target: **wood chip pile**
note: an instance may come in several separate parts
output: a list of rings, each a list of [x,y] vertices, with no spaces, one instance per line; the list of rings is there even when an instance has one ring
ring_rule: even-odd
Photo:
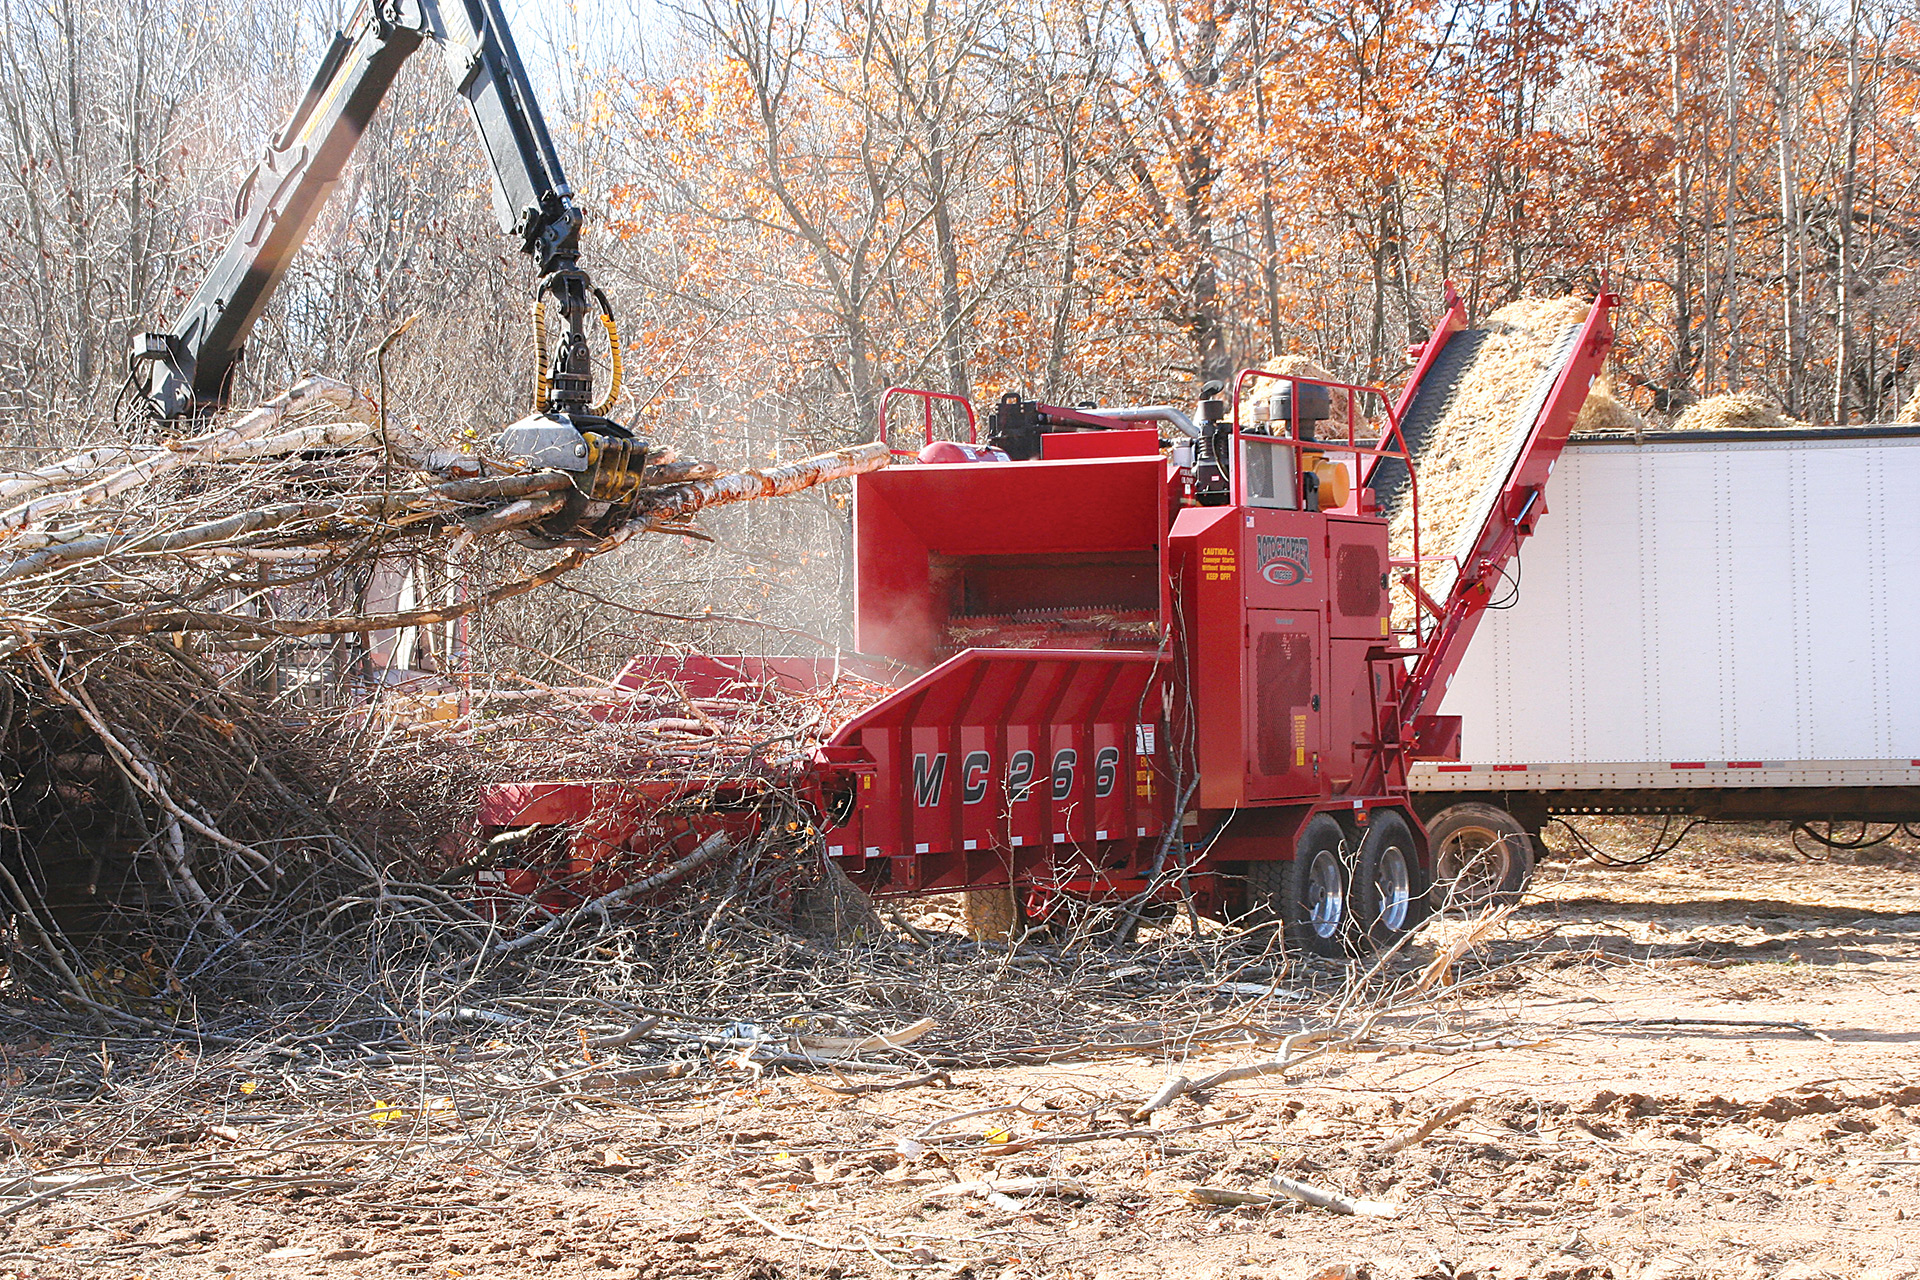
[[[1679,431],[1700,431],[1804,428],[1807,424],[1786,414],[1778,405],[1764,397],[1753,393],[1736,393],[1707,397],[1688,407],[1675,419],[1671,429]]]

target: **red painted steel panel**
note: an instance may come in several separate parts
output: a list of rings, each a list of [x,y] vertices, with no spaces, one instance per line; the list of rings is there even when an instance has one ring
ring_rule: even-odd
[[[1300,610],[1252,610],[1247,614],[1251,667],[1244,703],[1246,791],[1253,800],[1318,798],[1324,787],[1321,759],[1326,749],[1323,691],[1326,687],[1326,659],[1321,614]]]
[[[1387,527],[1385,520],[1332,519],[1326,520],[1328,582],[1328,634],[1331,639],[1363,639],[1381,643],[1389,638]]]
[[[1114,651],[967,650],[851,720],[832,739],[836,749],[860,748],[873,761],[875,783],[864,789],[856,820],[861,850],[867,857],[928,858],[927,868],[900,868],[906,876],[942,878],[941,855],[952,855],[954,866],[997,858],[1004,863],[1096,843],[1101,805],[1134,820],[1125,835],[1136,839],[1139,826],[1157,835],[1166,818],[1134,812],[1121,784],[1141,769],[1138,724],[1151,724],[1156,742],[1164,738],[1158,694],[1165,661],[1155,654]],[[1097,760],[1102,747],[1113,751],[1106,797],[1098,794]],[[827,833],[827,844],[850,847],[855,824]]]
[[[590,783],[536,783],[493,784],[482,789],[478,820],[482,825],[506,828],[579,821],[592,810],[594,789]]]
[[[1246,801],[1242,695],[1245,652],[1245,627],[1241,538],[1242,512],[1230,507],[1182,509],[1175,520],[1169,544],[1180,593],[1183,650],[1180,664],[1188,686],[1188,701],[1176,703],[1176,741],[1192,741],[1200,780],[1195,801],[1202,808],[1230,809]]]
[[[1249,509],[1241,514],[1243,577],[1246,607],[1274,609],[1324,609],[1333,578],[1327,561],[1326,532],[1330,517],[1308,512],[1261,509]]]
[[[1158,457],[1162,454],[1157,427],[1073,432],[1049,432],[1041,436],[1043,461],[1146,456]]]
[[[1339,795],[1355,785],[1367,786],[1366,767],[1372,756],[1371,745],[1378,734],[1378,710],[1393,704],[1386,687],[1388,671],[1385,665],[1367,663],[1366,654],[1379,642],[1360,639],[1330,639],[1327,646],[1327,686],[1324,703],[1327,715],[1325,771],[1334,792]]]
[[[1156,454],[1150,457],[894,468],[855,478],[855,629],[858,648],[922,668],[934,666],[956,620],[982,614],[981,625],[1006,627],[1016,617],[1072,606],[1084,612],[1118,611],[1144,620],[1149,629],[1164,625],[1168,604],[1165,546],[1168,512],[1168,464]],[[1163,632],[1141,635],[1134,647],[1151,649],[1161,642]]]

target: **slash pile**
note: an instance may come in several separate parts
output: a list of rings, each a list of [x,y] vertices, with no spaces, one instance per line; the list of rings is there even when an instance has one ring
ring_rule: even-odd
[[[0,1004],[30,1011],[33,1026],[72,1020],[161,1028],[192,1003],[302,985],[323,1005],[363,999],[370,966],[436,953],[478,920],[445,856],[471,818],[475,786],[544,754],[555,768],[610,772],[635,757],[705,761],[715,771],[761,769],[794,756],[833,719],[833,699],[866,697],[851,681],[806,700],[742,690],[727,718],[651,687],[611,696],[475,669],[463,622],[555,583],[645,533],[704,537],[688,520],[703,509],[785,495],[887,464],[885,445],[860,445],[773,468],[733,470],[653,452],[622,526],[542,552],[512,541],[554,514],[576,477],[383,426],[378,404],[342,382],[312,377],[266,404],[182,439],[120,441],[0,478],[0,911]],[[137,999],[112,974],[141,973]]]
[[[467,450],[419,447],[414,441],[380,439],[373,402],[341,383],[315,377],[229,424],[196,436],[145,448],[96,448],[40,469],[0,479],[0,499],[25,499],[1,513],[0,613],[12,637],[0,642],[0,655],[47,639],[201,632],[277,637],[356,633],[441,622],[547,584],[639,534],[671,530],[702,509],[788,493],[886,464],[885,447],[868,444],[769,470],[722,473],[715,465],[656,456],[626,526],[463,602],[385,615],[305,608],[295,617],[274,617],[267,603],[284,586],[314,584],[347,565],[426,552],[439,543],[443,560],[471,555],[481,540],[536,524],[553,513],[575,481],[573,473],[528,467]]]

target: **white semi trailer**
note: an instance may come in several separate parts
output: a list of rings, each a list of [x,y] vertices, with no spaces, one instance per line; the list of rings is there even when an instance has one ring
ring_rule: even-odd
[[[1920,427],[1574,436],[1546,492],[1550,510],[1511,576],[1508,606],[1485,617],[1440,709],[1464,717],[1461,760],[1415,765],[1412,783],[1440,861],[1513,892],[1525,879],[1542,825],[1554,814],[1655,814],[1822,825],[1920,821],[1920,681],[1906,667],[1920,636]]]

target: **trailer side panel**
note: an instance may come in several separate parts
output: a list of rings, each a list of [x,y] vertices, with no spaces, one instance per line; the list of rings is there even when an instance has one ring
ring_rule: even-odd
[[[1552,508],[1515,574],[1517,601],[1489,617],[1448,691],[1442,710],[1465,719],[1461,763],[1417,766],[1417,788],[1452,791],[1920,785],[1920,683],[1897,677],[1894,645],[1920,632],[1920,595],[1904,588],[1920,539],[1920,437],[1910,432],[1856,430],[1783,434],[1725,433],[1644,441],[1577,441],[1564,454],[1547,496]]]

